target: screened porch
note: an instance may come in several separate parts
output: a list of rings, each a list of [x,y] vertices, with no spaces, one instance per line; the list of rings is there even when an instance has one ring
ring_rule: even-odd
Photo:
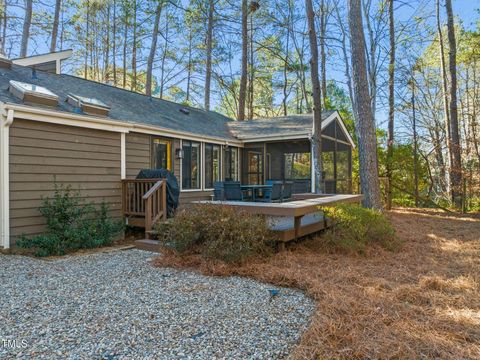
[[[293,182],[293,193],[305,193],[312,192],[312,179],[311,142],[305,139],[245,144],[243,155],[242,168],[242,182],[249,185],[263,184],[268,180],[277,180],[285,182]],[[347,194],[352,192],[352,183],[351,179],[352,167],[352,149],[350,145],[338,139],[328,137],[322,139],[323,181],[321,193],[332,194]]]

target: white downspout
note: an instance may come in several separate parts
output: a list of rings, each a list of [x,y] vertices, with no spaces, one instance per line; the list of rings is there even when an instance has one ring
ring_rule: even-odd
[[[1,216],[0,221],[0,242],[4,249],[10,248],[10,225],[9,212],[10,208],[9,199],[9,187],[10,183],[9,174],[9,128],[13,121],[14,117],[14,110],[8,110],[6,119],[0,125],[1,132],[0,139],[1,141],[0,152],[0,212]]]
[[[122,180],[126,179],[126,135],[123,131],[120,135],[121,135],[121,178]]]

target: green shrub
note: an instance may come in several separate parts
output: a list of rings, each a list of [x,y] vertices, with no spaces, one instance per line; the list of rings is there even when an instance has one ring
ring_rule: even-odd
[[[44,198],[39,211],[46,219],[46,224],[48,231],[44,234],[32,237],[22,237],[17,243],[18,247],[36,249],[36,256],[64,255],[65,253],[83,248],[90,248],[111,245],[115,237],[123,231],[123,222],[111,219],[108,214],[109,207],[104,203],[98,208],[91,203],[85,203],[78,191],[74,191],[69,187],[55,184],[55,190],[52,198]]]
[[[241,262],[253,256],[266,254],[270,251],[273,239],[272,234],[264,217],[252,215],[245,212],[241,212],[229,207],[206,205],[195,205],[179,212],[169,223],[160,224],[157,228],[160,239],[164,245],[172,248],[178,253],[195,253],[200,254],[205,258],[221,260],[230,263]]]
[[[332,225],[325,233],[322,237],[323,242],[329,250],[356,253],[364,253],[369,245],[379,245],[388,250],[392,251],[397,249],[401,244],[400,240],[395,236],[395,231],[387,218],[380,212],[375,210],[364,208],[358,205],[340,204],[336,206],[324,209],[326,216],[331,219]]]

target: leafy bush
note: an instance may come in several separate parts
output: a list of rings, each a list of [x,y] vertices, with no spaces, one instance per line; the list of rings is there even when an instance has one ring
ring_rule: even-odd
[[[17,242],[18,247],[36,249],[36,256],[64,255],[67,252],[84,248],[90,248],[111,245],[116,235],[120,234],[123,230],[123,225],[121,221],[115,221],[108,216],[109,207],[104,203],[98,208],[91,203],[86,203],[80,197],[79,192],[72,191],[71,187],[67,187],[55,184],[55,190],[52,198],[44,198],[39,209],[40,213],[46,218],[46,224],[48,231],[44,234],[29,238],[24,236]]]
[[[160,239],[164,245],[172,248],[178,253],[197,253],[206,258],[220,260],[231,263],[241,262],[253,256],[266,254],[270,251],[273,238],[265,218],[238,211],[229,207],[205,205],[195,205],[179,212],[170,222],[160,224],[157,228]]]
[[[322,239],[326,247],[330,250],[354,253],[364,253],[369,245],[379,245],[388,250],[392,251],[397,249],[402,243],[396,238],[394,229],[386,217],[380,212],[375,210],[364,208],[358,205],[340,204],[334,207],[324,208],[326,216],[330,218],[332,222],[332,226],[325,232]]]

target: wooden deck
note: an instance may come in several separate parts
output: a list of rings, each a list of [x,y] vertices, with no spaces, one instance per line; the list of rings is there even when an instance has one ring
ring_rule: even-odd
[[[297,194],[295,199],[289,202],[279,203],[242,202],[238,201],[198,201],[197,203],[232,207],[241,211],[245,211],[254,214],[265,215],[271,218],[270,223],[272,228],[278,235],[278,240],[281,246],[286,242],[317,232],[326,228],[329,224],[328,220],[324,219],[319,210],[323,207],[330,206],[341,203],[358,203],[363,199],[363,195],[355,195],[351,194],[339,195]]]

